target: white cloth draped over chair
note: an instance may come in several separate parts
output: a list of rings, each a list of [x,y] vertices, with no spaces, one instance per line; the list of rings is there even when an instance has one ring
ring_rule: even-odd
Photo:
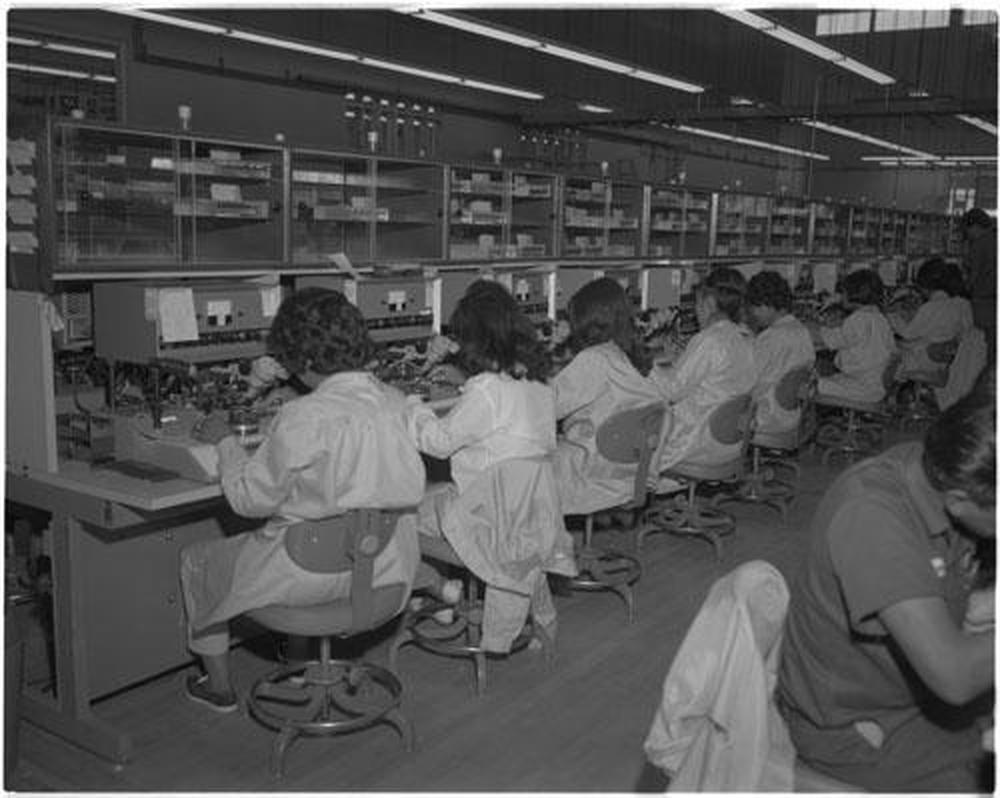
[[[420,529],[425,534],[438,528],[464,565],[486,585],[482,645],[486,651],[505,653],[522,629],[529,613],[542,628],[555,625],[555,611],[544,574],[551,572],[572,576],[576,574],[572,539],[565,529],[550,461],[540,457],[503,460],[488,468],[459,494],[452,486],[438,492],[434,500],[420,507]]]
[[[783,577],[773,566],[761,560],[742,564],[713,585],[673,661],[665,681],[662,699],[643,748],[650,762],[664,770],[671,777],[670,792],[737,791],[792,791],[794,779],[795,752],[785,725],[772,700],[789,593]]]

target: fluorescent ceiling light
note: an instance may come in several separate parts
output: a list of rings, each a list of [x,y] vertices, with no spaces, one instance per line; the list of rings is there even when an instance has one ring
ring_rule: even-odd
[[[829,62],[835,65],[853,72],[880,85],[890,85],[896,83],[895,79],[833,49],[825,46],[808,37],[777,24],[766,18],[740,9],[715,9],[718,13]]]
[[[670,130],[697,135],[737,144],[765,149],[817,160],[830,161],[829,156],[813,152],[809,152],[772,143],[725,134],[710,130],[682,125],[669,126],[663,122],[662,126]]]
[[[544,100],[543,94],[473,79],[460,78],[459,81],[463,86],[481,89],[493,92],[531,100]]]
[[[117,55],[114,51],[103,50],[34,39],[15,36],[8,36],[8,44],[30,47],[36,47],[75,54],[111,60],[117,59]]]
[[[909,148],[852,130],[826,123],[800,117],[797,121],[805,125],[834,134],[862,141],[921,158],[935,158],[938,156],[921,151]]]
[[[405,64],[296,41],[208,23],[203,23],[180,17],[134,9],[109,8],[108,11],[160,23],[212,34],[223,35],[239,40],[344,61],[356,62],[366,66],[460,86],[531,100],[543,100],[545,95],[539,93],[494,83],[467,78],[457,75],[426,69]]]
[[[612,113],[613,109],[589,103],[582,102],[577,104],[577,109],[587,112],[601,114]]]
[[[960,120],[987,132],[995,136],[997,135],[997,126],[978,117],[964,114],[957,114],[956,117]]]
[[[426,9],[422,9],[411,12],[401,12],[405,13],[411,13],[418,18],[478,35],[494,39],[519,46],[530,48],[537,48],[543,44],[540,40],[516,34],[502,28],[475,22],[464,18],[441,13]]]
[[[292,40],[283,39],[257,34],[252,32],[233,29],[227,33],[230,37],[244,41],[325,57],[348,61],[356,61],[361,60],[358,55],[344,52],[329,48],[310,45]]]
[[[11,62],[7,62],[7,68],[26,72],[52,75],[56,76],[90,80],[97,82],[113,83],[117,83],[117,78],[112,75],[103,75],[93,74],[81,71]]]
[[[700,93],[705,91],[704,87],[677,79],[665,76],[645,70],[639,69],[635,69],[627,76],[637,79],[665,86],[690,93]]]
[[[443,25],[538,52],[636,79],[691,93],[700,93],[705,90],[703,86],[640,68],[595,54],[513,32],[505,28],[477,22],[460,16],[424,9],[400,8],[395,10],[399,13],[406,14],[418,19]]]
[[[205,33],[216,34],[226,34],[230,29],[223,25],[207,23],[189,19],[139,9],[117,8],[105,8],[104,10],[154,22],[193,30]]]

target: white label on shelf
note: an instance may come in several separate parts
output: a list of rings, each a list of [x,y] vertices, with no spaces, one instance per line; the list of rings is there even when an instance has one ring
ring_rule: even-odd
[[[227,326],[232,320],[232,302],[229,300],[210,300],[206,302],[206,318],[211,326],[223,326]],[[214,325],[210,322],[213,318],[216,320]]]
[[[209,154],[209,159],[213,161],[228,162],[237,162],[241,161],[241,154],[238,150],[216,149],[210,149]]]
[[[109,154],[111,153],[105,155],[105,161],[107,165],[126,166],[126,156],[122,154]]]
[[[408,298],[406,290],[391,290],[387,292],[387,303],[388,309],[392,312],[397,312],[405,310]]]
[[[174,163],[172,158],[168,157],[153,157],[151,160],[151,168],[161,170],[174,170]]]
[[[210,195],[212,200],[219,202],[241,202],[242,200],[240,185],[212,183],[210,187]]]
[[[26,196],[31,194],[36,188],[36,178],[32,175],[15,170],[8,174],[7,186],[8,194],[15,196]]]

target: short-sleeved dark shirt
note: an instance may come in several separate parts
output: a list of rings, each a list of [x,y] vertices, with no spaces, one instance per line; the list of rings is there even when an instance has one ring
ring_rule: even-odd
[[[816,511],[806,560],[793,586],[780,667],[777,693],[799,753],[806,759],[836,765],[878,761],[880,752],[865,744],[852,727],[859,721],[875,721],[887,737],[911,722],[935,699],[909,667],[877,615],[881,610],[907,599],[941,596],[957,624],[961,624],[972,583],[972,542],[952,529],[938,496],[928,483],[921,465],[922,443],[901,444],[844,472],[829,489]]]

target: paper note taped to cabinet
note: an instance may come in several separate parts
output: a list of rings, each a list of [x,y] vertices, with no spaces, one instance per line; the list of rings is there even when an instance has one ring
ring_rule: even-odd
[[[192,288],[162,288],[157,291],[157,309],[160,326],[160,333],[162,341],[166,343],[197,340],[199,336],[196,317],[193,292]]]

